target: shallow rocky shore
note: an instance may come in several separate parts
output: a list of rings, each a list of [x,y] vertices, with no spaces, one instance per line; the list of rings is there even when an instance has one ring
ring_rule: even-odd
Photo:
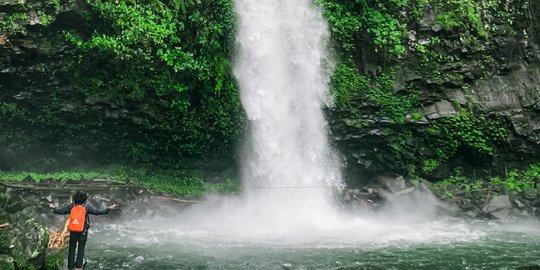
[[[4,224],[0,231],[0,269],[44,269],[49,270],[66,269],[66,249],[48,249],[49,236],[51,232],[61,231],[67,216],[55,215],[48,207],[49,203],[60,204],[67,203],[75,190],[82,190],[90,194],[89,200],[95,207],[106,207],[114,203],[119,204],[119,209],[112,211],[106,216],[90,216],[93,225],[99,226],[100,223],[130,216],[141,218],[149,218],[158,212],[164,212],[182,207],[190,203],[190,201],[185,201],[152,192],[133,184],[102,179],[59,181],[50,180],[37,183],[29,178],[22,182],[12,183],[0,182],[0,224]]]
[[[97,226],[101,223],[113,220],[131,218],[144,219],[169,211],[175,211],[196,202],[185,200],[151,192],[137,185],[104,179],[56,181],[52,179],[37,183],[29,178],[22,182],[12,183],[0,182],[0,224],[4,224],[4,228],[0,229],[0,269],[44,269],[48,270],[65,269],[66,249],[48,249],[50,233],[61,230],[67,217],[53,214],[48,207],[49,203],[62,204],[68,202],[70,195],[76,190],[83,190],[89,193],[91,204],[103,208],[116,202],[120,207],[106,216],[91,216],[92,224]],[[434,216],[450,216],[471,219],[491,219],[540,218],[540,194],[536,192],[508,192],[500,190],[480,190],[473,192],[457,192],[451,197],[434,187],[428,182],[413,182],[400,175],[384,175],[376,178],[375,182],[363,188],[343,190],[339,196],[343,208],[354,211],[371,211],[376,212],[395,207],[412,214],[419,211],[427,211]]]
[[[458,188],[450,186],[445,190],[434,187],[430,182],[424,181],[415,182],[398,175],[384,175],[376,178],[376,182],[360,189],[348,189],[343,192],[342,201],[347,207],[355,209],[361,208],[382,209],[390,206],[394,203],[406,200],[417,200],[419,204],[424,200],[430,200],[438,214],[448,215],[465,218],[484,219],[540,218],[540,190],[528,190],[519,192],[514,190],[506,190],[497,188],[472,190],[468,192]]]

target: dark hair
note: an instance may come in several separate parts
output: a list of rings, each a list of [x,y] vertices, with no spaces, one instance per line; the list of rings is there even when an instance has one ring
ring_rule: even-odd
[[[87,194],[81,191],[76,191],[74,195],[73,196],[73,200],[75,204],[80,205],[84,204],[86,202],[87,198]]]

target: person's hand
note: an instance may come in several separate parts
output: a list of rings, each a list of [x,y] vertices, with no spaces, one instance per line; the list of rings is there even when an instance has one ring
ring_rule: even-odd
[[[55,207],[55,205],[51,203],[49,203],[49,208],[54,209]]]
[[[110,206],[109,205],[108,209],[111,210],[116,208],[117,206],[117,204],[114,204]]]

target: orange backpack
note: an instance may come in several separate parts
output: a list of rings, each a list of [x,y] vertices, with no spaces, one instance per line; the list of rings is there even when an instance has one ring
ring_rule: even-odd
[[[69,230],[72,232],[82,232],[84,229],[86,214],[86,209],[85,205],[76,205],[71,209],[71,213],[69,223]]]

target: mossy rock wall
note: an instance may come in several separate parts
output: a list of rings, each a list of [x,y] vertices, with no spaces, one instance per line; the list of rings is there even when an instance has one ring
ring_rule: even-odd
[[[235,170],[237,142],[241,141],[246,125],[231,67],[234,51],[235,20],[232,1],[137,1],[143,5],[133,5],[128,1],[37,1],[2,1],[0,5],[0,136],[0,169],[61,169],[80,166],[96,167],[112,163],[169,168],[192,168],[214,171]],[[530,0],[447,0],[373,0],[353,1],[315,0],[328,19],[335,70],[331,85],[336,104],[327,110],[333,143],[342,155],[348,183],[360,183],[385,172],[414,175],[434,180],[445,178],[458,169],[469,175],[501,175],[507,167],[523,167],[540,161],[539,65],[540,61],[540,3]]]
[[[539,6],[536,1],[473,1],[463,0],[441,1],[382,1],[365,1],[364,5],[350,6],[336,4],[332,1],[321,1],[333,8],[326,12],[332,24],[333,36],[342,36],[349,31],[338,18],[343,17],[336,6],[354,13],[361,23],[366,20],[362,29],[350,31],[356,53],[338,51],[337,69],[332,83],[337,103],[329,112],[332,132],[337,147],[343,155],[349,183],[364,183],[375,176],[387,172],[417,176],[434,180],[447,178],[458,170],[465,175],[478,177],[502,174],[509,168],[523,168],[540,161],[540,53],[537,33]],[[393,28],[399,31],[397,42],[387,30],[388,22],[393,22]],[[377,38],[387,40],[382,45],[375,42]]]

